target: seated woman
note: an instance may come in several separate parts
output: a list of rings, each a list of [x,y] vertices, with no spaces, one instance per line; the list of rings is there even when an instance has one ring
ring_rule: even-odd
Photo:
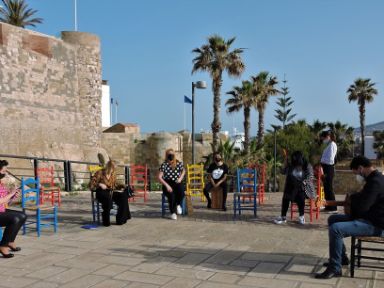
[[[182,162],[178,161],[175,156],[175,153],[173,149],[167,149],[165,155],[165,160],[159,169],[158,179],[162,184],[162,189],[165,196],[167,197],[169,205],[169,209],[171,214],[171,219],[177,220],[177,216],[176,213],[180,215],[182,212],[181,204],[184,197],[184,189],[182,183],[181,183],[185,175],[185,170]]]
[[[301,151],[295,151],[291,156],[291,160],[289,164],[286,156],[285,162],[285,166],[282,173],[286,175],[285,187],[283,195],[281,212],[281,216],[274,220],[274,223],[279,224],[286,223],[286,216],[289,206],[290,202],[294,202],[297,204],[299,212],[299,224],[305,224],[304,210],[305,206],[305,198],[316,199],[317,195],[313,185],[313,169],[310,163],[308,163]]]
[[[3,236],[0,243],[0,252],[4,258],[10,258],[14,256],[14,254],[10,253],[9,250],[16,252],[21,250],[21,248],[16,246],[15,241],[17,235],[20,229],[26,221],[27,217],[23,212],[6,209],[6,205],[10,203],[14,198],[18,197],[20,190],[16,189],[9,190],[3,183],[5,178],[7,174],[7,170],[8,162],[5,160],[0,160],[0,227],[5,227],[4,231]]]
[[[118,210],[116,216],[116,225],[122,225],[126,223],[128,219],[131,219],[131,215],[128,202],[128,195],[123,192],[115,192],[116,184],[115,164],[110,160],[102,170],[97,171],[91,180],[90,184],[90,188],[92,191],[96,191],[96,199],[101,203],[102,207],[102,222],[104,226],[110,226],[110,211],[112,207],[112,203],[114,202],[118,205]]]

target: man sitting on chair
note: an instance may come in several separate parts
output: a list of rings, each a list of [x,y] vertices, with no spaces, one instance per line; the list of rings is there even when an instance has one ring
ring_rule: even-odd
[[[349,260],[346,255],[346,250],[342,238],[354,236],[382,236],[384,229],[384,175],[373,168],[370,160],[362,156],[355,156],[350,164],[350,168],[359,182],[365,182],[363,189],[359,192],[349,196],[350,204],[350,215],[341,214],[337,215],[332,215],[328,218],[329,234],[329,262],[324,264],[327,268],[324,272],[316,275],[317,279],[328,279],[341,276],[341,269],[342,265],[348,265]]]
[[[218,153],[214,153],[213,157],[214,161],[207,170],[209,174],[209,180],[205,186],[203,191],[206,198],[208,202],[207,207],[211,209],[212,201],[209,195],[209,191],[213,188],[221,187],[223,192],[222,210],[226,212],[226,206],[227,190],[228,190],[226,181],[228,172],[228,167],[222,160],[222,156]]]

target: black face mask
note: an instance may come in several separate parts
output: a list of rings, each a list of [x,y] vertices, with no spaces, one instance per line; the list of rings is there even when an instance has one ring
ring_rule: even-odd
[[[0,179],[4,178],[6,175],[7,174],[1,173],[0,174]]]
[[[175,156],[176,155],[170,154],[167,155],[167,160],[172,161],[174,160]]]
[[[216,157],[215,160],[215,162],[220,162],[221,160],[221,158],[220,157]]]

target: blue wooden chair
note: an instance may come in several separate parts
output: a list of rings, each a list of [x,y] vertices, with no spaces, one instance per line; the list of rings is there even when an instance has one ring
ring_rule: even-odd
[[[21,181],[22,194],[21,201],[23,212],[27,214],[28,218],[26,222],[23,226],[23,235],[26,234],[26,226],[31,225],[36,225],[37,234],[39,238],[40,236],[42,227],[49,227],[53,226],[55,234],[57,231],[57,206],[49,206],[40,204],[40,182],[38,176],[36,179],[30,178],[24,179],[24,176]]]
[[[163,192],[162,194],[162,198],[161,209],[162,217],[165,217],[166,212],[169,211],[169,205],[166,197]],[[182,211],[182,215],[186,215],[187,214],[186,203],[186,197],[185,195],[181,204]]]
[[[234,217],[240,216],[243,210],[249,210],[253,211],[255,218],[257,215],[257,173],[256,169],[243,168],[241,169],[237,169],[237,192],[234,192]],[[245,201],[245,198],[248,198],[248,201]]]
[[[3,230],[1,226],[0,228],[0,242],[2,240],[3,232]]]

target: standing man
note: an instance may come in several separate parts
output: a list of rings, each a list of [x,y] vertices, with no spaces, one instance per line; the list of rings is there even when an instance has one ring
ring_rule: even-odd
[[[323,183],[324,189],[325,199],[329,201],[335,200],[335,194],[333,190],[333,181],[335,170],[334,166],[335,164],[335,159],[337,151],[337,146],[335,140],[334,134],[330,131],[323,131],[320,135],[320,140],[327,146],[323,151],[321,159],[321,165],[323,169],[324,174]],[[325,206],[325,210],[330,212],[337,211],[337,206]]]
[[[213,157],[214,161],[207,170],[209,174],[209,178],[208,182],[205,186],[203,191],[205,196],[208,202],[207,208],[211,208],[212,201],[209,195],[209,192],[212,188],[221,187],[223,192],[223,197],[222,210],[226,212],[226,202],[227,194],[228,190],[226,181],[228,172],[228,167],[222,160],[222,156],[218,153],[214,153]]]
[[[357,181],[366,183],[360,192],[350,195],[350,215],[338,214],[332,215],[328,218],[329,246],[329,262],[324,265],[328,268],[322,273],[316,275],[315,277],[319,279],[329,279],[333,277],[340,277],[342,274],[342,265],[347,265],[349,261],[346,255],[346,250],[342,238],[354,236],[383,236],[384,222],[384,175],[373,168],[370,160],[362,156],[355,156],[350,164],[350,168],[356,176]]]

